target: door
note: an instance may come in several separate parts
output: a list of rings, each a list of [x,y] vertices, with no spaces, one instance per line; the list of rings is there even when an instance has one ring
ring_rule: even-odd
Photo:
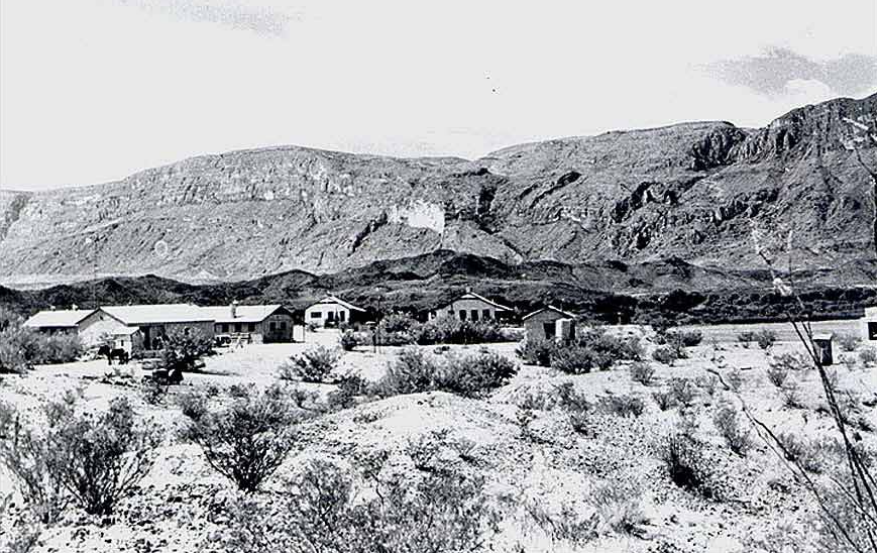
[[[543,329],[546,339],[551,339],[555,338],[556,334],[556,324],[557,323],[554,321],[543,323]]]

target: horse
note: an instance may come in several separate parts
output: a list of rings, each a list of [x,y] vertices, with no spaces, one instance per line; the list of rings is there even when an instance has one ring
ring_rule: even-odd
[[[101,345],[98,350],[98,356],[102,356],[106,357],[109,365],[113,364],[114,359],[118,360],[119,364],[123,365],[128,363],[130,358],[128,352],[121,348],[112,348],[108,345]]]

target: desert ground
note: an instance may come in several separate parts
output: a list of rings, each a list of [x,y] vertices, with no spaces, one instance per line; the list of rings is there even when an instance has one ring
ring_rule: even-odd
[[[453,350],[475,351],[486,347],[516,361],[520,370],[511,381],[480,400],[439,392],[399,395],[327,414],[311,422],[306,443],[286,460],[261,493],[269,494],[305,460],[319,456],[342,464],[379,448],[388,451],[406,471],[420,470],[406,455],[413,440],[437,441],[439,461],[486,477],[490,496],[504,515],[497,531],[489,537],[489,550],[531,552],[799,552],[820,551],[817,505],[777,454],[755,433],[750,422],[741,416],[743,429],[751,434],[752,446],[745,454],[732,453],[713,423],[713,414],[722,405],[745,406],[753,416],[778,433],[794,434],[811,441],[830,467],[834,422],[824,411],[818,375],[812,369],[790,375],[798,384],[797,406],[787,406],[779,389],[766,377],[770,361],[785,353],[803,351],[785,324],[776,326],[780,339],[770,352],[737,342],[738,333],[776,325],[726,325],[700,328],[705,339],[670,367],[647,358],[657,371],[649,386],[632,380],[626,362],[609,370],[571,376],[552,369],[522,364],[515,354],[516,343],[452,346]],[[197,446],[180,442],[175,436],[184,419],[174,397],[193,388],[250,383],[263,388],[277,382],[277,367],[289,357],[316,345],[337,346],[339,335],[335,330],[308,334],[308,343],[252,345],[206,358],[205,371],[189,375],[157,405],[146,402],[138,383],[145,372],[135,362],[114,370],[103,360],[37,367],[24,376],[5,376],[0,387],[0,400],[26,412],[35,412],[44,400],[74,393],[88,409],[105,410],[113,397],[128,396],[141,416],[166,430],[157,463],[134,493],[109,519],[101,520],[71,508],[58,523],[43,531],[35,552],[166,552],[217,551],[224,523],[217,514],[236,493],[233,484],[210,469]],[[681,406],[661,410],[652,394],[667,389],[674,378],[689,378],[696,395],[685,410],[705,448],[715,498],[678,487],[668,477],[659,452],[668,435],[683,422]],[[842,352],[835,343],[837,386],[861,399],[862,429],[857,436],[868,450],[877,451],[876,412],[877,369],[858,361],[857,352]],[[566,381],[594,404],[609,396],[641,397],[645,408],[639,416],[593,410],[584,433],[573,430],[567,412],[542,399]],[[382,347],[377,351],[363,347],[342,356],[342,370],[354,370],[370,381],[377,381],[402,348]],[[559,518],[564,511],[582,519],[596,514],[601,522],[591,539],[576,541],[541,524],[528,513],[535,510]],[[590,498],[596,487],[622,484],[628,495],[613,504],[597,505]],[[655,347],[650,329],[632,326],[610,329],[616,334],[641,336],[647,351]],[[817,324],[816,330],[856,333],[854,321]],[[725,388],[715,376],[733,373],[742,378],[738,393]],[[616,523],[628,508],[635,511],[635,524],[623,528]],[[519,414],[526,407],[535,416],[524,433]],[[0,490],[7,493],[15,490],[7,474],[0,475]],[[465,459],[452,445],[469,443]],[[299,384],[326,393],[334,386]],[[425,349],[438,356],[435,345]]]

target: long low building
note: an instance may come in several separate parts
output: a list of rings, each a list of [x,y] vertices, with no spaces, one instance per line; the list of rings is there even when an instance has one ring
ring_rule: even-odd
[[[211,339],[218,335],[241,339],[248,343],[293,341],[293,313],[280,305],[266,305],[244,306],[235,303],[229,306],[203,307],[191,304],[164,304],[116,306],[104,306],[97,309],[85,310],[74,309],[41,311],[27,320],[23,326],[39,331],[52,334],[59,333],[78,336],[87,347],[111,341],[115,347],[124,349],[130,353],[137,350],[157,350],[163,347],[168,335],[175,332],[196,332]]]

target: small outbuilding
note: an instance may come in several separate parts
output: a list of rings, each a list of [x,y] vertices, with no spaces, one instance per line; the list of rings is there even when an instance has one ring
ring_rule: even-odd
[[[576,336],[576,316],[553,306],[548,306],[526,315],[523,319],[527,339],[540,340],[552,339],[563,342],[574,340]]]
[[[308,307],[305,311],[305,324],[312,324],[318,327],[335,327],[341,324],[363,322],[367,313],[365,309],[354,305],[335,296],[329,295],[318,302]]]
[[[431,319],[444,316],[452,317],[461,321],[500,320],[506,319],[514,313],[513,309],[470,291],[469,291],[449,303],[429,313]]]
[[[865,309],[865,315],[861,320],[861,330],[863,339],[867,341],[873,342],[877,341],[877,307],[870,307]]]
[[[205,314],[214,320],[214,332],[216,337],[232,340],[239,338],[249,343],[291,342],[293,330],[293,314],[281,305],[239,305],[234,302],[227,306],[206,307],[202,308]]]
[[[139,336],[121,321],[99,309],[95,310],[86,310],[73,309],[69,310],[57,310],[41,311],[26,321],[24,326],[44,333],[74,335],[78,336],[84,346],[89,347],[97,345],[111,339],[117,347],[124,349],[130,353],[132,349],[139,346]],[[138,330],[135,326],[134,331]]]

